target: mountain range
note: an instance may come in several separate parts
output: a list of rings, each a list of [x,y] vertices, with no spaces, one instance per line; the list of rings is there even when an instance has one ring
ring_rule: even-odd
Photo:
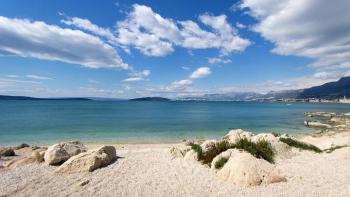
[[[290,99],[306,99],[310,98],[323,99],[334,99],[346,97],[350,97],[350,76],[348,77],[344,77],[338,80],[338,81],[326,83],[322,85],[309,88],[292,90],[275,91],[271,91],[265,94],[263,94],[252,92],[240,92],[236,93],[216,94],[206,94],[201,96],[193,97],[188,97],[180,98],[180,100],[197,100],[218,101],[222,101],[226,100],[231,101],[239,101],[262,100],[267,100]]]
[[[326,83],[322,85],[304,89],[291,90],[275,91],[271,91],[265,94],[258,93],[254,92],[238,92],[218,94],[205,94],[200,96],[188,97],[181,97],[174,100],[183,100],[224,101],[243,101],[266,100],[293,99],[306,99],[310,98],[323,99],[334,99],[346,97],[350,97],[350,76],[348,77],[344,77],[338,80],[338,81]],[[14,96],[0,95],[0,100],[124,100],[126,99],[104,98],[95,97],[79,98],[39,98],[23,96]],[[129,99],[135,101],[167,101],[170,99],[159,97],[141,97],[143,98]]]

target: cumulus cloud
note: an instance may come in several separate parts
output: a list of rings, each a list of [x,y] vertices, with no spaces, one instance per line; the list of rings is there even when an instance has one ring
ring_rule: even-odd
[[[59,27],[54,25],[50,25],[40,21],[33,21],[25,19],[13,19],[0,16],[0,55],[8,55],[25,57],[29,57],[46,60],[61,61],[67,63],[78,64],[85,67],[96,68],[104,67],[109,68],[128,68],[128,65],[123,62],[114,48],[97,37],[79,30],[75,30]]]
[[[260,33],[266,39],[275,44],[275,48],[271,51],[275,53],[283,55],[293,55],[311,58],[315,60],[310,66],[319,69],[329,69],[350,68],[350,11],[350,1],[346,0],[331,1],[321,0],[287,0],[283,1],[277,0],[243,0],[240,6],[241,9],[247,9],[248,13],[260,22],[253,27],[253,30]]]
[[[200,67],[191,74],[190,77],[192,79],[202,78],[207,76],[211,74],[211,71],[209,67]]]
[[[52,80],[52,78],[44,76],[34,75],[26,75],[27,78],[41,80]]]
[[[163,18],[163,17],[156,13],[149,7],[141,5],[135,4],[133,6],[133,11],[129,13],[127,19],[123,21],[118,21],[117,26],[118,42],[123,45],[128,46],[132,46],[141,51],[143,54],[151,56],[163,56],[168,54],[174,51],[172,43],[168,40],[174,40],[175,42],[179,40],[177,26],[171,20]]]
[[[122,81],[126,82],[130,82],[141,81],[147,80],[146,79],[151,73],[151,71],[149,70],[144,70],[140,72],[133,72],[128,75],[130,76]]]
[[[227,22],[226,15],[214,16],[208,14],[200,15],[199,20],[201,23],[211,28],[212,31],[203,30],[198,24],[191,20],[183,21],[174,21],[173,19],[165,18],[155,12],[149,7],[142,5],[134,4],[133,9],[128,15],[126,20],[117,22],[118,42],[122,45],[129,47],[133,47],[141,51],[143,54],[151,56],[164,56],[174,51],[174,46],[180,46],[189,49],[203,49],[214,48],[219,49],[221,53],[225,54],[244,50],[250,44],[249,40],[241,38],[235,28],[233,27]]]

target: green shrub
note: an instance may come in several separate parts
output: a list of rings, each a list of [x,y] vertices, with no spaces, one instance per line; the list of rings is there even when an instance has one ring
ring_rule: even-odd
[[[220,158],[219,160],[215,162],[215,168],[217,169],[221,169],[225,164],[228,160],[227,158]]]
[[[245,138],[241,138],[238,142],[234,144],[224,140],[221,141],[211,145],[211,147],[208,147],[206,152],[203,152],[203,151],[200,145],[196,144],[192,145],[192,149],[197,153],[198,159],[200,161],[204,164],[212,165],[211,164],[212,160],[218,155],[223,152],[229,149],[235,149],[233,148],[244,150],[248,152],[257,158],[261,158],[271,163],[275,162],[274,161],[273,156],[274,158],[274,153],[272,149],[271,145],[268,141],[264,140],[258,141],[260,142],[255,143]]]
[[[234,143],[234,147],[238,149],[244,150],[248,152],[257,158],[261,158],[271,163],[274,163],[274,158],[273,160],[274,154],[271,145],[268,141],[264,140],[261,140],[256,143],[253,142],[245,138],[244,138],[240,140],[235,144]]]
[[[202,157],[202,149],[200,145],[198,144],[192,144],[191,147],[192,150],[197,153],[197,157],[200,161]]]
[[[291,138],[280,138],[280,142],[281,141],[289,145],[290,146],[292,146],[300,149],[313,151],[317,153],[321,153],[323,151],[321,150],[317,147],[311,144],[307,144],[293,139]]]
[[[210,165],[212,161],[216,156],[225,151],[231,148],[233,148],[232,144],[225,140],[223,140],[221,141],[211,145],[211,147],[208,147],[206,152],[202,154],[202,158],[201,159],[202,163]]]

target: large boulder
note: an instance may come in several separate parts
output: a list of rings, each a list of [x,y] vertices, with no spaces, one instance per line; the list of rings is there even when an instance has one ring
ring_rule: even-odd
[[[61,173],[69,173],[90,172],[94,171],[94,170],[108,165],[117,159],[115,147],[111,146],[103,146],[99,148],[82,153],[72,157],[65,162],[58,168],[54,172]]]
[[[57,144],[51,146],[46,150],[44,158],[46,163],[50,165],[57,165],[62,163],[69,159],[71,157],[80,153],[88,151],[87,150],[87,149],[82,143],[75,141],[73,142],[69,142]]]
[[[13,149],[11,148],[0,148],[0,156],[15,156],[15,153]]]
[[[252,137],[251,140],[256,143],[263,140],[268,141],[271,145],[273,151],[275,155],[275,157],[280,158],[289,158],[293,155],[292,150],[292,148],[288,145],[280,141],[279,138],[274,135],[270,133],[261,133]]]
[[[235,143],[244,138],[248,139],[249,141],[254,135],[254,134],[250,132],[242,130],[243,129],[232,129],[234,130],[230,130],[228,134],[226,134],[223,138],[224,140],[228,140],[231,143]]]
[[[254,157],[250,154],[244,151],[236,150],[238,149],[233,149],[230,154],[230,156],[226,164],[222,168],[222,169],[217,172],[217,175],[224,180],[228,181],[236,185],[243,186],[249,186],[264,185],[279,182],[286,181],[286,178],[280,175],[276,168],[268,162],[262,159],[258,159]]]

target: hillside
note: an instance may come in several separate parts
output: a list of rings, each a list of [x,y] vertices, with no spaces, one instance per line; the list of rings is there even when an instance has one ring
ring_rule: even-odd
[[[307,98],[325,98],[330,99],[339,98],[344,97],[342,96],[350,97],[350,77],[344,77],[339,80],[335,82],[331,82],[324,84],[320,86],[317,86],[305,89],[299,94],[298,94],[297,98],[302,98],[300,99]]]

